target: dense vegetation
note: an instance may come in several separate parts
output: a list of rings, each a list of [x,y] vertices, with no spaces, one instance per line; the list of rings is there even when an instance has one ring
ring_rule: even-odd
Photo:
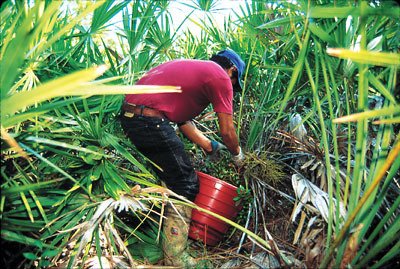
[[[158,242],[160,235],[160,215],[167,200],[179,203],[174,195],[163,188],[146,162],[125,137],[119,125],[118,116],[124,93],[175,91],[174,87],[138,87],[133,84],[146,70],[167,60],[179,58],[207,59],[218,50],[228,47],[239,53],[247,64],[243,92],[235,97],[235,118],[242,145],[247,151],[246,166],[238,170],[230,164],[228,156],[223,156],[218,163],[209,162],[201,150],[187,143],[197,169],[211,174],[239,186],[243,209],[237,222],[218,248],[199,247],[196,254],[208,261],[208,266],[255,264],[259,266],[334,267],[378,268],[398,265],[400,250],[399,184],[400,150],[400,94],[398,78],[400,33],[399,29],[400,7],[392,1],[274,1],[273,5],[260,1],[244,1],[234,15],[226,19],[222,30],[212,23],[218,15],[219,1],[182,1],[203,16],[194,22],[202,29],[198,35],[183,27],[191,17],[190,12],[182,24],[176,22],[168,1],[76,1],[66,5],[67,1],[8,1],[1,4],[0,74],[1,82],[1,210],[2,268],[12,268],[66,266],[98,267],[100,260],[104,268],[119,264],[121,268],[143,263],[157,263],[162,257]],[[211,109],[195,121],[212,137],[219,139],[215,126],[216,121]],[[285,216],[285,230],[270,225]],[[271,263],[256,259],[262,253]]]

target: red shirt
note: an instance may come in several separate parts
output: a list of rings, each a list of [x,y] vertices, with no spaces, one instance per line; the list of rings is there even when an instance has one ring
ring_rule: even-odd
[[[125,100],[129,103],[139,105],[144,105],[162,111],[168,119],[174,122],[182,122],[190,120],[198,115],[211,103],[215,112],[231,114],[233,110],[232,105],[233,91],[231,81],[227,73],[221,66],[216,63],[211,61],[191,60],[174,60],[160,65],[152,69],[141,78],[136,85],[150,85],[181,86],[182,93],[137,94],[126,95]]]

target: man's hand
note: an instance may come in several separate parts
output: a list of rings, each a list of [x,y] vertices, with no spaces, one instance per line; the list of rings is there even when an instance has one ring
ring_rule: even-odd
[[[220,157],[219,151],[220,152],[221,150],[225,150],[228,148],[225,145],[214,140],[211,140],[211,144],[212,150],[209,154],[210,159],[213,161],[217,161]]]
[[[245,158],[244,154],[240,146],[239,148],[239,153],[236,155],[232,155],[232,159],[235,165],[239,167],[243,166]]]

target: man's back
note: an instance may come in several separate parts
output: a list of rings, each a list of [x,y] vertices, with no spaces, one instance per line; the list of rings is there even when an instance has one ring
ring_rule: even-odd
[[[183,122],[192,119],[199,114],[212,102],[215,112],[232,114],[232,99],[233,93],[231,81],[225,70],[217,64],[211,61],[189,60],[174,60],[155,67],[143,76],[137,83],[137,85],[159,85],[180,86],[183,93],[138,94],[140,95],[126,95],[126,102],[139,105],[145,105],[161,111],[172,121],[177,122]]]

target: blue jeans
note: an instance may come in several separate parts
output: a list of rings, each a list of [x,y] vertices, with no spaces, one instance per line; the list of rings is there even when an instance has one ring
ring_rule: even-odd
[[[130,118],[121,115],[121,124],[125,133],[140,152],[160,167],[162,171],[157,168],[154,169],[158,176],[166,185],[170,189],[176,193],[186,197],[193,202],[199,190],[199,185],[197,175],[187,153],[185,152],[183,143],[176,134],[174,129],[168,120],[159,118],[136,115]]]

